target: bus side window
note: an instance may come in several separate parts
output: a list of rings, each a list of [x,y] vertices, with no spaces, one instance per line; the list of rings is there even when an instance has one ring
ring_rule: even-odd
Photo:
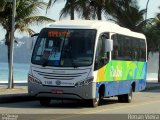
[[[146,59],[146,47],[145,42],[142,38],[142,40],[140,40],[140,50],[141,52],[140,61],[145,61]]]
[[[118,48],[119,50],[118,43],[117,34],[113,34],[115,35],[112,35],[111,39],[113,40],[113,45],[112,58],[112,59],[116,60],[117,58],[118,60],[119,54]]]
[[[102,67],[108,62],[109,58],[109,53],[106,53],[105,50],[105,40],[108,39],[109,39],[109,34],[105,33],[106,34],[102,34],[99,38],[97,47],[96,51],[95,66],[94,65],[95,68],[93,69],[97,70]]]

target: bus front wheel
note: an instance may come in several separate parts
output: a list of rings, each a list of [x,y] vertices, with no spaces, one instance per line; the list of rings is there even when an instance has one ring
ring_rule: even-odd
[[[50,98],[40,98],[39,100],[41,105],[44,106],[48,106],[50,104],[51,100]]]
[[[90,100],[86,100],[88,101],[87,104],[88,104],[87,107],[89,104],[89,107],[97,107],[99,104],[99,99],[97,102],[97,99],[92,99]]]
[[[97,107],[99,104],[101,100],[102,99],[101,94],[98,93],[98,94],[97,98],[89,100],[88,101],[88,105],[91,107]]]

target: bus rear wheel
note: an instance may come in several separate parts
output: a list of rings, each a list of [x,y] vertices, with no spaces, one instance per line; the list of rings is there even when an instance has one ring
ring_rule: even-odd
[[[133,91],[131,86],[130,91],[130,93],[122,95],[118,95],[118,101],[121,102],[130,103],[132,100],[132,91]]]
[[[130,93],[125,95],[125,102],[127,103],[131,103],[132,99],[132,94],[133,90],[131,86],[130,91]]]
[[[50,98],[47,98],[43,97],[45,98],[40,98],[39,100],[41,105],[44,106],[48,106],[50,104],[51,100]]]

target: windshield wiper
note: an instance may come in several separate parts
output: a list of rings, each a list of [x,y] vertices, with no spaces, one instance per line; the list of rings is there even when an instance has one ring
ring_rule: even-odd
[[[74,63],[73,59],[71,59],[71,63],[74,68],[78,68],[79,66]]]
[[[69,58],[71,61],[72,66],[75,68],[80,67],[74,63],[76,62],[74,62],[72,57],[70,53]]]
[[[48,64],[48,59],[43,59],[44,61],[42,64],[43,67],[46,67]]]

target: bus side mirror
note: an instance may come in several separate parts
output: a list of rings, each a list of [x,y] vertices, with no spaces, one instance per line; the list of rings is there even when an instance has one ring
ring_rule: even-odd
[[[105,52],[111,52],[113,49],[113,40],[109,39],[105,39]]]
[[[33,34],[31,37],[31,39],[27,40],[26,44],[27,48],[28,51],[32,52],[34,45],[39,34],[40,33],[35,33],[37,34]]]

